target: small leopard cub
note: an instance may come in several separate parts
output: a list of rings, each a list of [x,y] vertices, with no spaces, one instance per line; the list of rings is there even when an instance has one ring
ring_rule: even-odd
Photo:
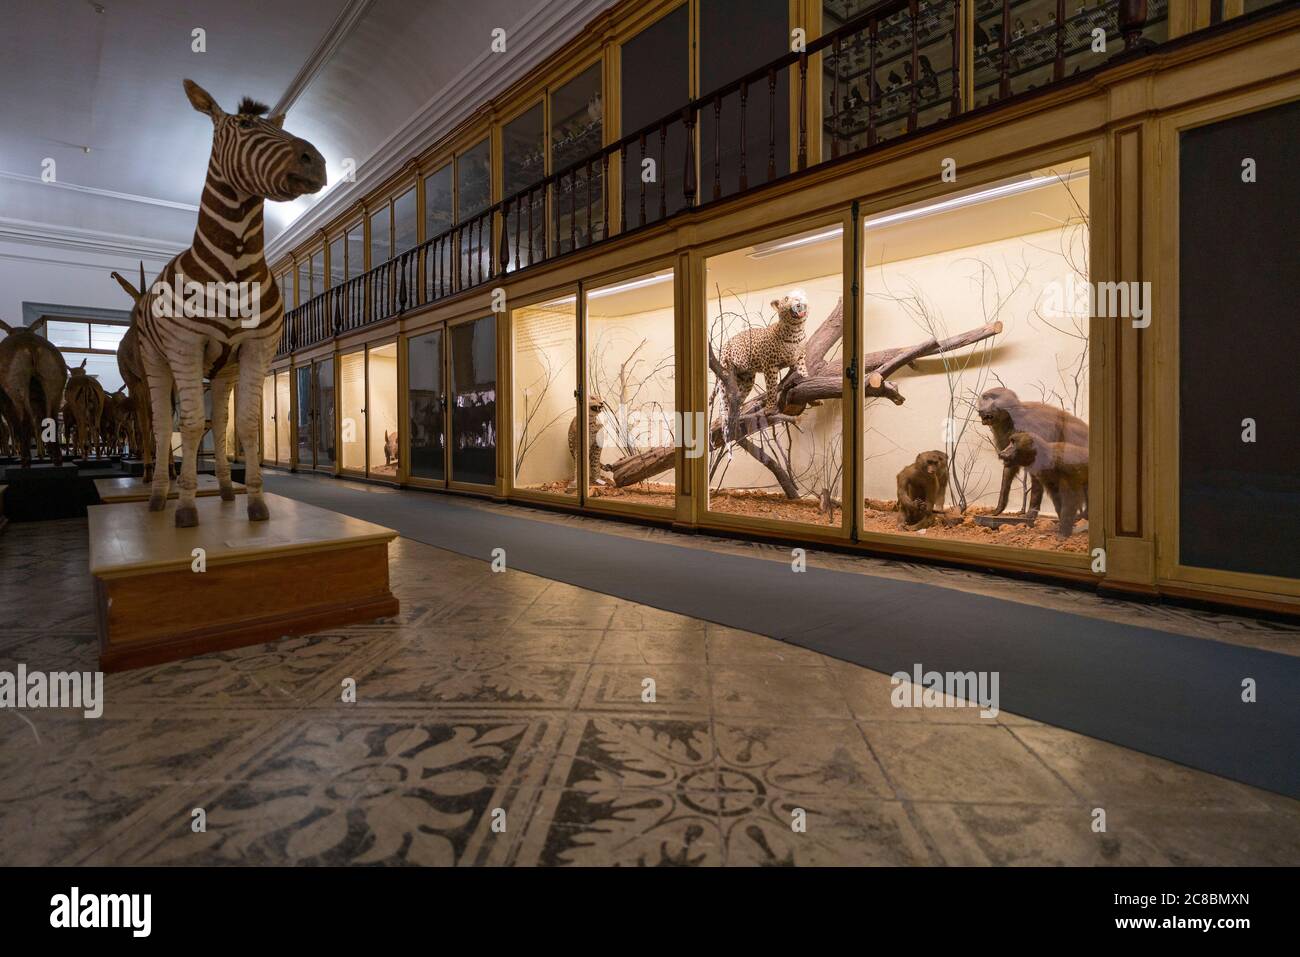
[[[771,303],[777,314],[777,322],[765,327],[749,329],[731,337],[723,344],[719,358],[721,363],[734,377],[739,395],[738,402],[744,402],[751,390],[757,373],[763,373],[765,385],[763,411],[771,415],[777,411],[779,377],[782,369],[793,368],[801,375],[807,376],[805,360],[806,343],[805,324],[808,311],[807,297],[802,289],[794,289],[782,298]]]

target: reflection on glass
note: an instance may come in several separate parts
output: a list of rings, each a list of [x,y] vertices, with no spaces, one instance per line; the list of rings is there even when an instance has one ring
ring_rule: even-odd
[[[277,438],[276,447],[278,464],[287,465],[291,462],[292,451],[291,414],[291,384],[288,370],[276,374],[276,420]]]
[[[316,377],[316,407],[317,430],[316,463],[318,468],[333,468],[336,460],[336,418],[335,403],[334,362],[333,358],[327,358],[315,363]]]
[[[588,157],[601,148],[603,132],[602,67],[598,62],[553,93],[551,99],[552,170],[558,172]],[[558,251],[565,252],[585,245],[604,236],[603,165],[599,160],[588,169],[584,164],[572,177],[563,177],[555,188],[554,227]]]
[[[417,245],[417,224],[416,191],[413,187],[395,199],[393,204],[394,220],[394,255],[399,255]]]
[[[368,349],[368,374],[369,396],[366,407],[369,430],[369,474],[373,477],[393,478],[397,475],[399,460],[398,412],[397,397],[397,344],[391,344]]]
[[[358,276],[365,271],[365,258],[364,231],[361,223],[356,223],[346,231],[346,248],[347,262],[345,278],[349,279]]]
[[[425,178],[425,240],[439,240],[454,224],[452,164],[448,163]],[[428,286],[427,297],[432,299],[450,292],[452,255],[452,245],[446,239],[435,242],[424,254],[431,259],[425,265]]]
[[[301,468],[311,468],[314,464],[312,375],[312,367],[308,365],[294,369],[296,391],[297,465]]]
[[[344,248],[344,239],[341,235],[336,237],[331,241],[329,249],[329,288],[339,285],[346,279],[346,268]]]
[[[687,437],[675,415],[674,272],[670,268],[589,290],[586,294],[586,371],[592,447],[588,491],[590,499],[667,508],[675,507],[676,446]],[[696,439],[699,429],[688,436]]]
[[[829,227],[716,256],[706,261],[710,401],[708,417],[720,439],[712,445],[710,460],[709,509],[769,522],[796,522],[841,527],[843,516],[841,489],[843,475],[842,350],[842,237],[839,227]],[[818,388],[800,392],[790,388],[801,379]]]
[[[1087,552],[1087,522],[1069,506],[1063,537],[1056,497],[1036,478],[1049,465],[1067,465],[1079,492],[1087,493],[1089,360],[1088,167],[1083,161],[944,197],[940,209],[932,202],[886,212],[863,222],[865,378],[879,368],[887,381],[878,389],[867,380],[864,392],[864,531],[1015,547]],[[895,368],[889,358],[906,349],[912,361]],[[927,490],[918,469],[940,479]]]
[[[365,362],[364,351],[356,351],[339,356],[340,373],[339,377],[340,401],[342,416],[341,426],[342,468],[347,470],[364,471],[366,467],[366,455]]]
[[[325,280],[325,268],[324,264],[325,256],[324,247],[312,254],[311,261],[311,285],[310,296],[318,295],[324,291],[326,285]]]
[[[261,421],[262,445],[261,454],[263,461],[274,462],[276,449],[275,414],[275,378],[273,374],[265,377],[262,395],[262,414]]]
[[[622,130],[629,134],[658,121],[681,107],[690,99],[689,78],[690,46],[688,4],[683,4],[623,44],[621,48],[621,86]],[[656,130],[646,137],[645,157],[655,161],[657,172],[655,182],[645,183],[639,173],[643,165],[639,144],[629,147],[622,172],[627,215],[626,229],[639,225],[643,207],[647,223],[661,218],[661,209],[669,216],[685,206],[683,180],[686,137],[683,122],[675,121],[668,124],[664,141]]]
[[[441,329],[410,339],[408,345],[408,393],[410,432],[410,453],[409,472],[411,476],[440,481],[445,479],[445,447],[443,361],[443,333]]]
[[[370,216],[370,257],[371,269],[390,259],[391,253],[390,220],[390,210],[386,203]]]
[[[485,317],[450,328],[452,393],[451,425],[452,431],[452,480],[490,486],[496,482],[496,317]]]
[[[561,495],[577,496],[575,457],[579,454],[575,397],[577,386],[577,297],[569,296],[553,301],[521,308],[513,312],[514,344],[513,383],[514,487]],[[597,414],[590,415],[589,421],[596,424]]]
[[[466,286],[480,282],[487,278],[490,265],[491,232],[484,222],[474,221],[475,216],[491,205],[491,153],[490,142],[487,138],[456,157],[456,169],[458,192],[457,222],[468,226],[460,233],[460,257],[461,285]]]
[[[540,181],[545,176],[545,136],[542,104],[540,103],[504,126],[502,132],[503,154],[503,196],[508,197]],[[545,191],[539,190],[512,207],[507,232],[511,268],[522,268],[542,257],[545,249]],[[531,201],[533,209],[529,211],[528,206]]]

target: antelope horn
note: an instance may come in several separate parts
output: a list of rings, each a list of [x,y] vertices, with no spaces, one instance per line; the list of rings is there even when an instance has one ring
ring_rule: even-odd
[[[110,274],[128,294],[132,297],[133,301],[138,302],[141,297],[141,292],[131,285],[120,273],[113,271]]]
[[[140,296],[143,297],[146,291],[147,286],[146,282],[144,265],[142,260],[139,261],[140,279],[140,284],[139,288]]]

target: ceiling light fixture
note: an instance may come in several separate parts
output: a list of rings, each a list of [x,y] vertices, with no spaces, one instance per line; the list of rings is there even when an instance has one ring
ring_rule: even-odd
[[[601,288],[588,292],[588,298],[592,299],[615,295],[619,293],[671,281],[675,275],[671,270],[669,271],[611,286]]]

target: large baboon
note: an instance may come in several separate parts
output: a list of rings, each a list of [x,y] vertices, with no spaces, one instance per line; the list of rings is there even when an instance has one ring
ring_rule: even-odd
[[[1007,445],[998,455],[1007,466],[1027,469],[1036,482],[1047,490],[1058,516],[1058,535],[1064,539],[1072,533],[1075,521],[1086,506],[1088,489],[1088,450],[1085,446],[1064,442],[1049,442],[1028,432],[1018,431],[1011,434]]]
[[[8,334],[0,342],[0,412],[7,421],[23,468],[30,467],[31,449],[34,443],[42,454],[46,443],[42,433],[56,423],[68,376],[68,370],[59,350],[46,339],[26,328],[14,329],[0,320],[0,330]],[[50,454],[55,465],[61,464],[62,454],[56,432],[50,445]]]
[[[985,391],[978,400],[977,411],[982,423],[991,429],[995,448],[999,453],[1006,448],[1013,432],[1027,432],[1049,442],[1065,442],[1088,450],[1088,423],[1058,407],[1039,402],[1022,402],[1014,391],[1004,387],[997,387]],[[1020,467],[1004,459],[1002,481],[997,505],[993,514],[1001,514],[1006,508],[1012,483]],[[1037,517],[1043,494],[1042,484],[1031,471],[1031,492],[1027,517],[1031,520]],[[1086,500],[1083,507],[1086,514]]]
[[[87,460],[95,452],[100,440],[100,431],[106,395],[98,380],[86,374],[84,358],[81,365],[71,370],[65,389],[63,411],[65,429],[70,450],[75,455]]]
[[[936,514],[944,511],[949,474],[948,457],[943,451],[933,450],[918,454],[914,462],[900,471],[897,477],[898,508],[900,515],[900,523],[912,530],[928,527],[934,524]]]

